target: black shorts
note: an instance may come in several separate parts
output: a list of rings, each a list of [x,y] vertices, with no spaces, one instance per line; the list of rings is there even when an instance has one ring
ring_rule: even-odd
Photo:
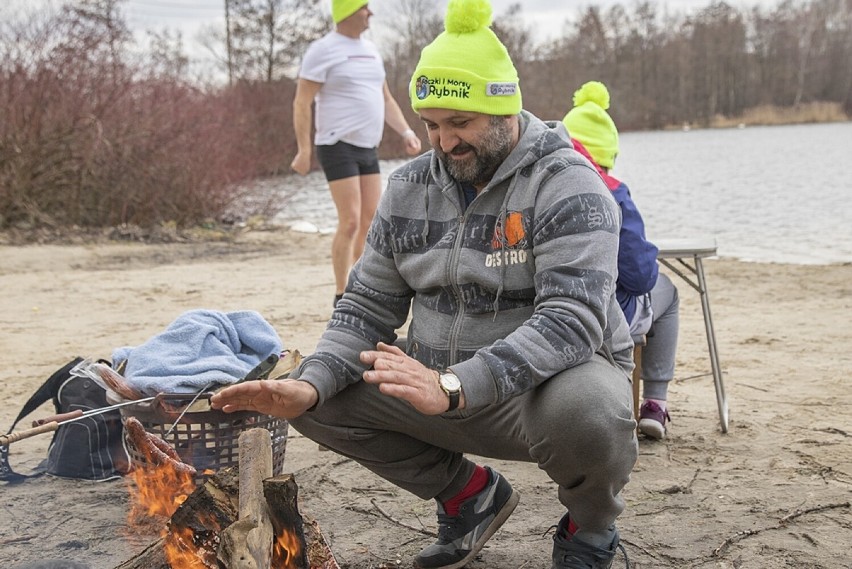
[[[350,177],[380,173],[378,157],[376,148],[362,148],[341,141],[333,145],[320,145],[316,147],[317,158],[329,182]]]

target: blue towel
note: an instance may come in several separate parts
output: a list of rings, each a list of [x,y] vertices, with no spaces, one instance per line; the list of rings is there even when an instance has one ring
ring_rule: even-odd
[[[262,361],[272,355],[282,353],[283,345],[274,328],[255,311],[244,311],[224,313],[208,310],[192,310],[181,315],[163,332],[137,347],[116,348],[112,355],[113,366],[117,368],[123,360],[127,360],[124,375],[130,385],[149,396],[161,393],[197,393],[209,384],[232,384],[242,379]]]

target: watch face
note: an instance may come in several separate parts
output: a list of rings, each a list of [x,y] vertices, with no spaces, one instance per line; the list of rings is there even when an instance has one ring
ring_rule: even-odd
[[[440,374],[440,384],[446,391],[453,392],[460,390],[461,386],[460,382],[457,376],[453,374]]]

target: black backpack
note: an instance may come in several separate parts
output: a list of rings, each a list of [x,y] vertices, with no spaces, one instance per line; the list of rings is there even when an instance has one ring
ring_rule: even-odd
[[[39,472],[33,476],[46,472],[55,476],[93,480],[104,480],[126,474],[130,469],[130,458],[124,443],[121,415],[117,408],[103,413],[92,415],[61,425],[55,432],[48,450],[48,457],[38,468]],[[12,432],[18,422],[51,398],[57,414],[80,410],[84,412],[109,406],[104,389],[89,378],[71,374],[71,370],[84,359],[77,357],[51,375],[41,387],[34,393],[23,407],[7,434]],[[0,446],[0,481],[18,482],[30,477],[13,472],[8,460],[9,446]]]

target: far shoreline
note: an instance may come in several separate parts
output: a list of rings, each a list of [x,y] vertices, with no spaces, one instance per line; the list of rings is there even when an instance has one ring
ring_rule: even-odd
[[[811,102],[792,107],[782,107],[770,105],[764,105],[746,109],[742,115],[729,117],[721,115],[715,115],[708,120],[704,119],[665,126],[659,130],[669,131],[674,130],[740,128],[758,126],[788,126],[795,125],[851,122],[852,118],[843,109],[841,103],[827,102]]]
[[[114,228],[110,230],[85,230],[78,228],[63,230],[54,229],[50,231],[32,230],[23,231],[19,230],[0,232],[0,249],[33,249],[55,247],[72,249],[77,248],[88,250],[104,248],[106,254],[110,248],[122,248],[138,246],[149,250],[156,257],[156,249],[176,250],[182,247],[192,251],[191,255],[200,259],[207,253],[217,257],[242,254],[251,251],[275,250],[279,247],[278,243],[289,234],[301,241],[303,246],[309,243],[314,247],[322,244],[324,254],[333,234],[307,222],[278,224],[268,221],[244,227],[220,226],[180,230],[173,228],[145,231],[138,228]],[[717,262],[767,266],[815,268],[846,267],[852,266],[852,260],[819,261],[763,260],[723,253],[705,259],[705,264]]]

